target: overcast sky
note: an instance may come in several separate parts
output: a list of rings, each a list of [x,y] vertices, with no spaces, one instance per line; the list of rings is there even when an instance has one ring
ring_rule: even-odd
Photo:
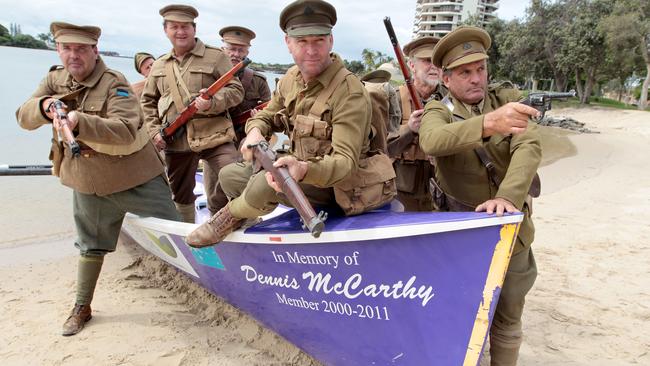
[[[85,0],[0,0],[0,23],[8,28],[10,23],[20,24],[23,34],[35,35],[48,32],[50,22],[57,20],[83,25],[97,25],[103,29],[99,44],[100,50],[116,51],[123,55],[132,56],[135,52],[144,51],[159,55],[169,51],[170,44],[162,29],[162,19],[158,13],[159,8],[177,1],[159,1],[115,0],[103,1]],[[278,18],[281,11],[290,1],[286,0],[197,0],[178,2],[194,6],[200,12],[197,21],[197,36],[206,43],[221,46],[221,41],[217,31],[226,25],[239,25],[247,27],[257,32],[257,38],[252,41],[250,58],[254,61],[268,63],[292,63],[283,40],[283,34],[278,25]],[[348,60],[361,60],[361,50],[368,48],[392,55],[393,52],[382,21],[385,16],[390,16],[401,45],[411,40],[416,0],[330,0],[337,10],[338,21],[334,29],[334,50]],[[530,0],[500,0],[498,16],[504,19],[522,18]]]

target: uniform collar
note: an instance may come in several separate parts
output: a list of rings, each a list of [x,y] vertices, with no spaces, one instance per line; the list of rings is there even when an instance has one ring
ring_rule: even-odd
[[[196,43],[194,47],[189,53],[198,56],[202,56],[205,54],[206,48],[205,44],[197,37],[198,38],[195,38]],[[164,55],[159,58],[165,61],[171,58],[175,58],[174,54],[173,49],[171,51]]]
[[[447,95],[454,105],[454,109],[453,113],[465,119],[469,119],[477,114],[472,113],[472,109],[473,105],[465,104],[467,103],[462,102],[453,96],[450,91]],[[480,112],[483,113],[486,97],[487,99],[487,92],[479,104],[478,102],[478,107]]]

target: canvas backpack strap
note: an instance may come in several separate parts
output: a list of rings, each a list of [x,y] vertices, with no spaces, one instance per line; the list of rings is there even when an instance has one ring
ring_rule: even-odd
[[[410,95],[406,86],[401,86],[399,89],[401,106],[402,118],[402,124],[408,123],[412,110],[410,99]]]
[[[182,76],[187,69],[181,71],[176,63],[172,58],[166,62],[165,71],[166,80],[171,93],[172,99],[176,107],[176,111],[179,112],[185,107],[184,99],[179,88],[182,88],[186,95],[188,100],[190,99],[191,95],[187,86],[183,81]],[[193,54],[187,62],[188,66],[192,62],[194,55]]]
[[[328,86],[321,91],[309,112],[309,116],[316,119],[320,119],[322,115],[327,108],[327,102],[334,92],[335,90],[351,72],[344,67],[342,67],[337,73],[331,81]]]

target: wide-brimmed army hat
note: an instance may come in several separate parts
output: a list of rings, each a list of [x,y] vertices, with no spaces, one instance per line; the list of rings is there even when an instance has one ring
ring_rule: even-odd
[[[329,35],[337,20],[336,10],[332,5],[325,1],[319,0],[298,0],[291,3],[284,8],[280,15],[280,27],[288,36],[297,37],[315,35]]]
[[[148,53],[144,52],[139,52],[134,55],[134,63],[136,71],[139,73],[141,72],[141,68],[144,61],[150,58],[154,60],[155,60],[154,56]]]
[[[374,83],[382,83],[390,81],[392,75],[389,71],[381,69],[377,69],[377,70],[372,71],[362,76],[361,80],[364,81]]]
[[[180,22],[186,22],[193,23],[195,18],[199,15],[197,10],[192,6],[177,4],[172,4],[164,7],[159,10],[159,14],[163,17],[164,20]]]
[[[73,24],[62,22],[52,22],[50,26],[50,31],[54,37],[56,43],[75,43],[92,45],[96,45],[101,34],[101,28],[94,26],[78,26]]]
[[[481,28],[469,26],[461,26],[444,36],[436,45],[433,50],[432,59],[432,63],[436,66],[443,69],[452,69],[458,66],[474,62],[488,58],[487,51],[491,45],[491,39],[488,33]]]
[[[247,28],[239,26],[229,26],[223,28],[219,31],[219,35],[222,37],[223,41],[232,44],[250,46],[250,41],[256,37],[256,34],[251,30]]]
[[[440,39],[435,37],[429,36],[425,36],[416,39],[408,43],[403,47],[403,51],[406,56],[410,58],[416,57],[417,58],[430,58],[432,54],[434,47]]]

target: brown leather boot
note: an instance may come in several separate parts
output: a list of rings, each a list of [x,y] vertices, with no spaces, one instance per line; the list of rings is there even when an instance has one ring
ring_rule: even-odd
[[[245,219],[236,218],[231,215],[229,208],[226,206],[221,209],[207,221],[189,234],[186,238],[186,242],[191,246],[197,248],[214,245],[220,242],[229,234],[240,227],[245,220]]]
[[[87,322],[92,318],[90,305],[80,305],[76,304],[72,310],[70,315],[67,319],[63,326],[62,335],[67,336],[75,335],[83,329],[86,322]]]

